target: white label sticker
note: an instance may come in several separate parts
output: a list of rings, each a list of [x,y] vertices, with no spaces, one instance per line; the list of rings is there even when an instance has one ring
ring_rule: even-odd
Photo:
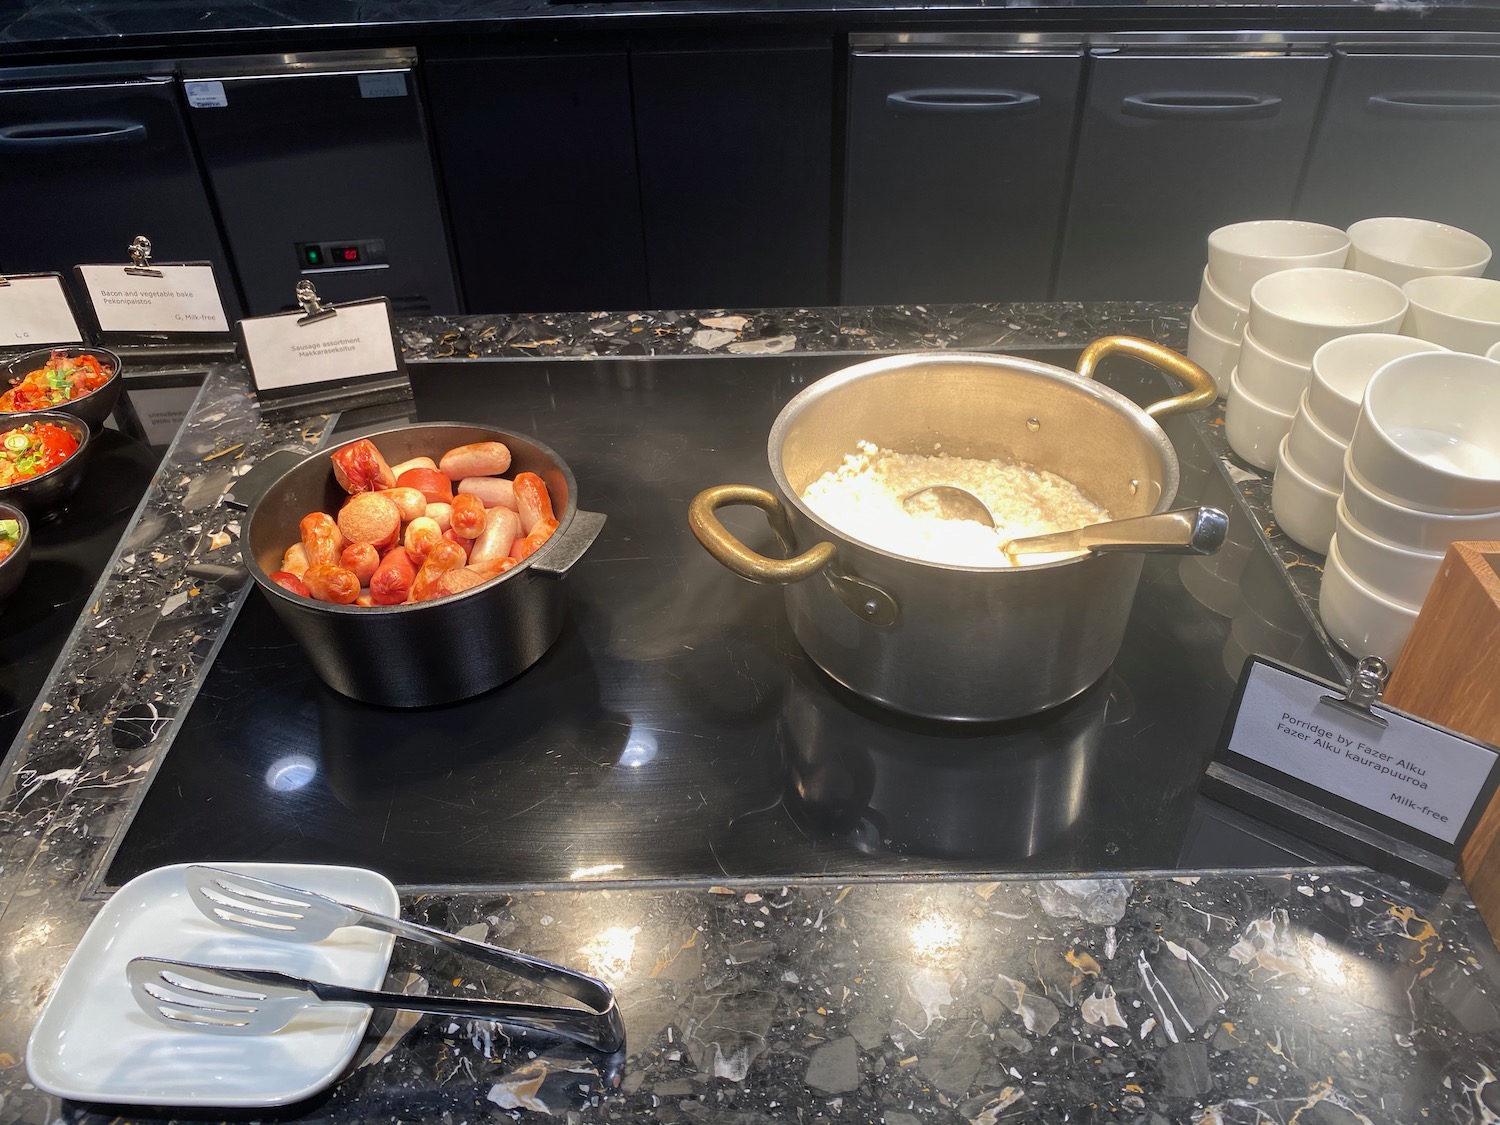
[[[300,312],[240,321],[254,381],[262,389],[280,389],[397,371],[398,366],[388,307],[383,302],[342,307],[334,317],[299,325]]]
[[[1333,689],[1257,661],[1252,665],[1228,745],[1229,750],[1452,844],[1479,796],[1496,756],[1493,750],[1390,711],[1378,711],[1388,722],[1383,728],[1323,702]]]
[[[404,97],[408,93],[405,73],[399,71],[362,74],[357,77],[362,98],[377,98]]]
[[[50,276],[31,278],[13,278],[8,285],[0,286],[0,346],[14,346],[39,347],[54,344],[81,343],[83,338],[68,302],[61,278]]]
[[[189,333],[226,333],[231,330],[210,265],[165,265],[158,267],[163,276],[153,277],[127,273],[123,265],[92,265],[78,267],[102,332]]]
[[[218,108],[227,107],[227,98],[223,82],[216,80],[189,80],[184,82],[184,88],[189,105],[194,108]]]

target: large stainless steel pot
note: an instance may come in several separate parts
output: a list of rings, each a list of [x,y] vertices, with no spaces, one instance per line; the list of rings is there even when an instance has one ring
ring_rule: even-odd
[[[602,529],[604,516],[576,508],[576,481],[568,466],[541,442],[487,427],[432,422],[369,435],[391,464],[422,455],[437,457],[454,446],[486,440],[503,441],[512,452],[512,472],[535,471],[548,487],[560,526],[537,552],[502,576],[460,594],[411,605],[362,607],[327,604],[292,594],[270,580],[286,548],[300,539],[299,520],[313,510],[335,513],[347,496],[334,478],[329,451],[316,454],[278,478],[253,505],[248,523],[246,560],[249,571],[283,623],[304,648],[317,674],[333,689],[363,702],[399,707],[431,706],[471,698],[519,675],[539,659],[559,636],[566,609],[564,578]]]
[[[740,484],[705,489],[690,504],[689,525],[710,554],[733,572],[754,582],[786,584],[786,606],[794,633],[809,656],[831,676],[862,696],[909,714],[952,720],[1002,720],[1036,712],[1070,699],[1096,681],[1117,656],[1143,561],[1134,553],[1089,555],[1014,568],[953,566],[918,561],[857,542],[814,514],[799,498],[805,488],[866,440],[897,451],[930,453],[938,443],[950,455],[1021,460],[1067,477],[1119,518],[1167,510],[1179,486],[1178,459],[1157,418],[1210,405],[1217,397],[1211,378],[1202,368],[1168,348],[1138,338],[1115,336],[1094,341],[1081,355],[1077,372],[1024,358],[981,354],[903,355],[864,362],[815,382],[786,405],[772,427],[767,450],[776,492]],[[1116,353],[1138,356],[1183,382],[1187,391],[1144,408],[1091,378],[1101,361]],[[744,546],[716,517],[718,507],[748,503],[764,510],[789,557],[771,559]]]

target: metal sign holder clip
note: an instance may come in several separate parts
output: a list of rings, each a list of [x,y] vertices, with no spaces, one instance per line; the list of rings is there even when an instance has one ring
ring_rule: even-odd
[[[297,300],[305,313],[297,321],[299,326],[317,322],[337,315],[337,309],[324,304],[319,297],[311,280],[302,279],[296,283],[295,292]]]
[[[1321,697],[1320,702],[1338,709],[1351,716],[1382,728],[1388,727],[1388,720],[1373,710],[1389,678],[1390,670],[1385,661],[1376,656],[1366,656],[1359,661],[1342,697],[1330,694]]]
[[[123,268],[126,274],[137,276],[164,277],[162,271],[151,267],[150,258],[152,246],[150,240],[143,235],[137,235],[130,244],[128,248],[133,264]]]

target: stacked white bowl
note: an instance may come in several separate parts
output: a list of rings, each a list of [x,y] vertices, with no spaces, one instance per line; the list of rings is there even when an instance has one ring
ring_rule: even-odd
[[[1225,437],[1236,454],[1260,469],[1275,469],[1282,439],[1289,433],[1297,406],[1310,381],[1313,356],[1321,345],[1339,337],[1360,333],[1396,333],[1406,316],[1409,302],[1399,286],[1373,275],[1336,267],[1304,267],[1280,271],[1264,277],[1252,286],[1249,316],[1236,369],[1231,372],[1225,415]]]
[[[1222,397],[1229,395],[1230,375],[1238,361],[1242,335],[1248,321],[1251,289],[1261,278],[1286,269],[1314,266],[1343,267],[1350,247],[1349,235],[1337,228],[1304,221],[1276,219],[1236,223],[1216,229],[1208,238],[1208,260],[1200,286],[1199,299],[1190,316],[1187,355],[1211,374]]]
[[[1446,350],[1435,344],[1392,333],[1363,333],[1335,338],[1314,352],[1308,389],[1301,394],[1288,434],[1280,444],[1272,491],[1272,511],[1280,530],[1303,547],[1325,555],[1335,528],[1336,507],[1344,485],[1344,456],[1352,437],[1365,389],[1374,372],[1392,360],[1408,354]]]
[[[1336,505],[1335,530],[1329,542],[1320,599],[1321,618],[1333,639],[1354,656],[1376,655],[1394,663],[1451,541],[1500,537],[1500,361],[1471,354],[1440,351],[1405,354],[1382,365],[1368,381],[1345,457],[1343,493]]]

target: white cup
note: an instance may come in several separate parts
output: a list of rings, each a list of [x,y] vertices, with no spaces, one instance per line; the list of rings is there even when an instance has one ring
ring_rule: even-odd
[[[1367,383],[1376,370],[1387,362],[1404,355],[1447,350],[1439,345],[1394,333],[1361,333],[1340,337],[1325,344],[1313,355],[1309,391],[1309,407],[1326,429],[1346,444],[1351,439]]]
[[[1343,485],[1343,464],[1348,445],[1324,428],[1309,407],[1309,394],[1304,391],[1287,437],[1287,449],[1294,462],[1313,480],[1335,491],[1341,490]]]
[[[1249,307],[1252,285],[1267,275],[1287,269],[1308,266],[1343,268],[1351,244],[1347,233],[1335,227],[1298,220],[1272,219],[1241,222],[1218,228],[1208,236],[1208,271],[1218,289],[1232,302]]]
[[[1279,411],[1289,414],[1295,412],[1302,395],[1310,382],[1311,365],[1296,362],[1266,348],[1251,329],[1247,329],[1240,348],[1237,375],[1242,388],[1253,397]]]
[[[1291,426],[1293,414],[1280,411],[1256,399],[1244,391],[1236,373],[1231,372],[1231,387],[1226,399],[1224,430],[1226,439],[1232,450],[1251,465],[1267,471],[1275,469],[1278,448]]]
[[[1338,490],[1326,486],[1311,478],[1288,454],[1286,439],[1282,440],[1273,481],[1271,505],[1273,515],[1280,530],[1300,545],[1319,554],[1326,554],[1329,542],[1334,533]]]
[[[1224,337],[1237,340],[1243,332],[1249,313],[1248,306],[1233,301],[1215,285],[1206,266],[1201,280],[1197,308],[1203,325]]]
[[[1373,655],[1381,658],[1393,667],[1417,619],[1419,610],[1382,596],[1361,583],[1349,573],[1336,537],[1330,543],[1319,594],[1320,616],[1331,637],[1344,649],[1357,658]]]
[[[1401,286],[1411,304],[1400,330],[1402,334],[1437,343],[1453,350],[1483,355],[1500,341],[1500,280],[1479,277],[1429,276],[1412,280]]]
[[[1220,395],[1225,397],[1228,392],[1228,377],[1237,362],[1240,349],[1240,339],[1225,337],[1205,325],[1196,306],[1191,312],[1187,346],[1187,356],[1206,370],[1213,379]]]
[[[1441,352],[1402,356],[1382,366],[1370,379],[1349,448],[1349,458],[1364,481],[1406,505],[1430,511],[1473,512],[1500,510],[1500,362],[1465,353]]]
[[[1361,220],[1347,229],[1352,244],[1346,264],[1348,268],[1376,275],[1399,285],[1418,277],[1440,275],[1480,276],[1491,259],[1491,249],[1483,239],[1462,229],[1426,219],[1397,217],[1378,217]]]
[[[1408,298],[1401,288],[1378,277],[1349,270],[1329,268],[1306,268],[1283,271],[1260,279],[1252,289],[1248,329],[1264,347],[1298,363],[1309,364],[1318,347],[1334,338],[1358,332],[1394,332],[1401,328],[1408,309]]]
[[[1335,533],[1344,562],[1353,577],[1378,594],[1413,607],[1420,607],[1436,575],[1444,557],[1442,552],[1417,551],[1382,539],[1358,523],[1350,514],[1347,506],[1341,498],[1337,504]]]
[[[1443,551],[1451,542],[1500,539],[1500,511],[1462,514],[1429,512],[1411,508],[1388,496],[1383,495],[1361,477],[1346,455],[1342,498],[1353,519],[1374,534],[1392,543],[1422,551]]]

